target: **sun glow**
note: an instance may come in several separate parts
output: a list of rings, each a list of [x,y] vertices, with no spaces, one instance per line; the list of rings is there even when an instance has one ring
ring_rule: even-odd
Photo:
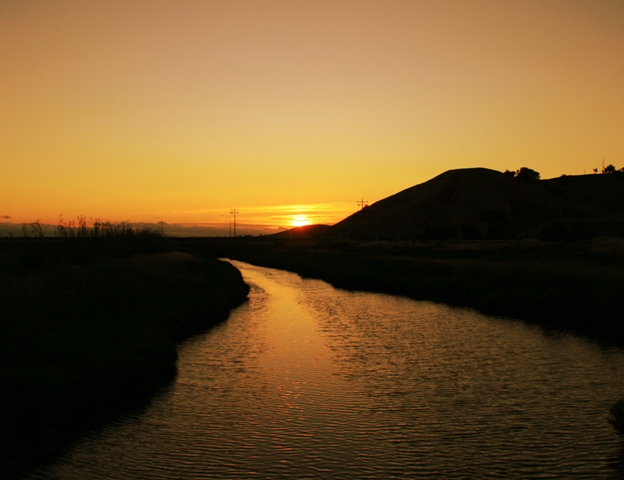
[[[305,226],[310,224],[310,221],[307,215],[299,214],[298,215],[294,215],[291,221],[291,225],[294,227],[298,227]]]
[[[215,234],[230,235],[230,210],[237,209],[237,234],[267,234],[297,225],[334,224],[358,210],[357,199],[377,201],[455,168],[483,167],[502,171],[528,163],[545,178],[590,173],[602,161],[620,168],[624,149],[624,63],[624,1],[474,2],[390,0],[386,2],[347,0],[336,2],[227,2],[216,0],[173,2],[131,0],[124,2],[0,2],[0,164],[0,222],[30,223],[38,219],[54,227],[59,214],[151,223],[211,224]]]

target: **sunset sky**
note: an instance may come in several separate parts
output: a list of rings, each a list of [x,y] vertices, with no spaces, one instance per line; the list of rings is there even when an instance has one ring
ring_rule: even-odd
[[[377,0],[169,0],[72,1],[0,0],[0,222],[56,222],[59,214],[119,220],[215,225],[227,229],[229,211],[238,209],[237,223],[271,229],[302,223],[335,223],[358,209],[357,200],[374,202],[451,169],[479,166],[502,170],[530,166],[545,178],[588,172],[604,163],[624,167],[624,0]]]

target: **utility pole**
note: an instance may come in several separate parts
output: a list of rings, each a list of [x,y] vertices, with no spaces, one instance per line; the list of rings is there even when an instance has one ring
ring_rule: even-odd
[[[236,216],[239,212],[235,209],[233,209],[230,213],[232,216],[233,214],[233,232],[235,238],[236,236],[236,225],[237,227],[236,220]]]
[[[362,198],[362,201],[358,200],[357,203],[360,208],[362,213],[360,221],[362,230],[362,235],[366,235],[366,220],[368,212],[367,210],[365,213],[364,208],[368,205],[368,201]]]

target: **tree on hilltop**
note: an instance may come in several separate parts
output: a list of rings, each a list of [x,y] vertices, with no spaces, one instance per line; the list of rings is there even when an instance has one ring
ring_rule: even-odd
[[[611,174],[620,173],[624,173],[624,167],[619,170],[613,165],[611,164],[602,169],[602,173],[605,174]]]
[[[522,167],[515,172],[515,177],[525,182],[530,183],[537,182],[540,178],[540,173],[534,170],[527,167]]]

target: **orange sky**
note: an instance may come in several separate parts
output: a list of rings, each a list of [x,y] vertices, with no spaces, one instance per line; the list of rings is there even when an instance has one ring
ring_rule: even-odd
[[[528,166],[541,172],[543,178],[588,172],[605,162],[624,167],[624,3],[620,0],[426,0],[287,0],[279,1],[141,0],[73,1],[1,0],[0,15],[0,220],[55,222],[61,212],[67,219],[82,215],[113,220],[224,223],[231,208],[238,208],[240,223],[287,225],[297,213],[285,205],[319,205],[307,208],[331,224],[356,210],[358,198],[373,202],[453,168],[481,166],[502,170]]]

